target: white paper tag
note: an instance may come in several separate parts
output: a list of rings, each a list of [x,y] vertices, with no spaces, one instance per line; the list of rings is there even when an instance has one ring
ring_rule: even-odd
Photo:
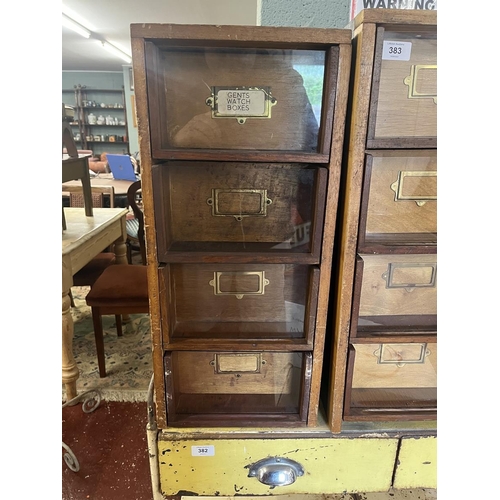
[[[214,445],[204,445],[200,446],[192,446],[191,448],[191,452],[192,456],[215,456],[215,450]]]
[[[382,60],[392,60],[409,61],[411,56],[412,42],[390,41],[384,41],[383,45]]]

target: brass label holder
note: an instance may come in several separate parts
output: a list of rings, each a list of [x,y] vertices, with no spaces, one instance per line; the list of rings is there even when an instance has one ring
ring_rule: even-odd
[[[214,353],[214,359],[210,361],[210,365],[214,367],[214,374],[236,374],[237,378],[242,373],[252,373],[256,374],[261,373],[261,366],[267,363],[262,358],[262,353]]]
[[[410,71],[410,75],[404,78],[404,84],[408,86],[408,99],[423,98],[432,98],[434,103],[437,104],[437,94],[423,93],[417,91],[417,82],[419,77],[419,73],[421,74],[422,71],[431,70],[437,70],[437,65],[412,65]]]
[[[212,86],[211,89],[211,94],[206,100],[206,105],[211,108],[212,118],[229,118],[236,119],[239,124],[244,124],[248,118],[263,119],[271,119],[271,108],[277,104],[277,99],[273,96],[269,86],[257,87],[244,86],[240,87]]]
[[[426,356],[429,356],[430,352],[427,348],[427,343],[400,343],[396,344],[380,344],[378,349],[373,353],[377,358],[377,364],[394,364],[398,367],[402,367],[406,364],[424,364]],[[413,356],[405,356],[404,349],[412,351]],[[408,351],[406,354],[410,354]]]
[[[437,201],[437,195],[423,195],[425,194],[418,195],[414,194],[410,195],[404,195],[404,179],[418,177],[436,177],[437,182],[437,171],[399,171],[397,180],[390,185],[390,187],[395,193],[394,201],[398,202],[401,201],[413,201],[420,207],[429,201]]]
[[[382,279],[386,280],[386,289],[392,289],[403,288],[410,293],[415,288],[431,288],[436,286],[437,267],[437,263],[389,263],[387,271],[382,274]],[[396,276],[396,274],[401,274],[405,275],[405,271],[407,271],[406,276],[410,275],[412,270],[418,272],[419,269],[425,269],[428,268],[430,272],[428,280],[420,282],[401,282]]]
[[[265,287],[270,283],[268,279],[265,278],[265,271],[254,271],[228,272],[214,271],[214,279],[209,281],[209,285],[214,288],[214,295],[221,296],[234,295],[237,299],[241,299],[246,295],[265,295]],[[234,279],[240,277],[247,277],[250,276],[257,276],[257,285],[254,290],[224,290],[221,285],[221,281],[227,278],[231,278]]]
[[[267,197],[267,189],[218,189],[216,188],[212,190],[212,196],[206,200],[207,204],[212,207],[212,216],[233,217],[238,221],[240,221],[245,217],[267,217],[267,206],[272,204],[272,200]],[[221,198],[225,196],[231,196],[233,195],[256,195],[260,197],[258,209],[253,211],[247,210],[245,211],[240,209],[238,212],[224,212],[221,208]]]

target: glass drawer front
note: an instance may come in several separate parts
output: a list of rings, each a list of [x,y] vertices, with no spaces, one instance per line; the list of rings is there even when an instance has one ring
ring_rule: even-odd
[[[165,315],[165,324],[169,325],[170,341],[185,339],[219,339],[240,341],[257,340],[295,340],[302,339],[311,342],[316,312],[317,294],[313,292],[317,287],[320,270],[313,266],[270,264],[185,264],[172,264],[160,270],[160,279],[164,284],[160,298]]]
[[[310,353],[290,352],[211,352],[177,351],[166,354],[167,377],[168,405],[169,422],[182,424],[205,419],[216,425],[223,425],[233,418],[240,421],[249,418],[249,425],[255,425],[252,419],[266,419],[270,421],[299,421],[304,419],[304,402],[308,400],[310,369],[312,357]]]
[[[379,82],[374,82],[378,87],[378,94],[372,101],[371,119],[375,115],[373,139],[433,137],[437,137],[437,38],[435,29],[431,31],[423,31],[419,33],[409,33],[390,31],[384,31],[382,51],[377,56],[381,65]]]
[[[158,54],[157,90],[160,103],[159,118],[159,148],[164,149],[206,149],[281,150],[307,152],[318,152],[318,133],[321,120],[325,66],[325,51],[281,50],[221,47],[179,47],[162,49]]]
[[[378,418],[400,416],[404,414],[408,416],[416,415],[415,420],[426,416],[435,417],[437,402],[437,343],[400,342],[401,343],[359,344],[352,345],[349,360],[351,377],[348,386],[348,403],[347,414],[354,417],[359,416]]]
[[[153,167],[156,206],[155,210],[159,260],[168,261],[172,252],[193,253],[225,252],[280,253],[319,253],[324,213],[327,172],[325,168],[312,168],[305,165],[201,162],[171,162]]]
[[[367,155],[366,165],[365,188],[363,195],[366,199],[363,205],[366,215],[362,216],[360,240],[360,245],[377,244],[399,245],[424,243],[435,244],[437,240],[437,157],[435,151],[410,152],[384,151]]]

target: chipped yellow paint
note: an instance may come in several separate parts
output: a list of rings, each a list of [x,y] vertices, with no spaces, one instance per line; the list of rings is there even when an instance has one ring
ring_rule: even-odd
[[[401,444],[398,456],[394,481],[394,488],[401,489],[418,487],[425,488],[437,488],[437,437],[424,437],[414,438],[406,437],[401,439]]]
[[[398,443],[398,438],[352,438],[340,439],[328,438],[276,439],[207,439],[200,440],[163,440],[158,442],[161,490],[164,495],[174,495],[187,492],[209,496],[303,494],[332,494],[346,491],[357,492],[386,491],[390,490]],[[256,478],[248,477],[248,465],[270,456],[278,456],[294,460],[303,466],[306,473],[290,485],[273,488],[260,483]],[[192,456],[192,446],[213,446],[214,456]]]

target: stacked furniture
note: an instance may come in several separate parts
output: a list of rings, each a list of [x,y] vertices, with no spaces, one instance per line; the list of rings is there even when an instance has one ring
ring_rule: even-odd
[[[423,421],[436,419],[437,397],[437,224],[436,215],[437,193],[437,39],[436,11],[399,11],[371,8],[361,12],[353,21],[353,45],[354,61],[348,131],[349,154],[345,158],[346,166],[341,198],[342,216],[339,252],[337,257],[338,281],[333,293],[335,334],[329,406],[329,420],[334,431],[339,432],[344,421]]]
[[[346,30],[287,29],[252,27],[133,25],[134,73],[140,126],[144,209],[146,221],[155,371],[156,404],[160,426],[314,425],[317,421],[333,242],[339,184],[350,53],[350,33]],[[313,73],[314,85],[303,82]],[[316,95],[307,94],[315,84]]]
[[[131,26],[134,76],[140,145],[154,372],[148,430],[158,431],[151,456],[153,492],[177,498],[186,493],[205,496],[299,494],[386,491],[391,487],[435,487],[434,442],[429,439],[429,422],[388,429],[385,422],[348,422],[350,428],[342,428],[351,304],[338,290],[352,296],[360,199],[349,179],[363,181],[365,150],[351,148],[364,161],[346,177],[342,172],[349,79],[351,72],[351,30],[233,26],[135,24]],[[408,339],[435,338],[431,320],[419,314],[409,329],[389,335],[376,332],[376,342],[418,343]],[[405,235],[402,248],[414,250],[418,258],[432,252],[433,238],[420,229],[418,236]],[[331,289],[347,321],[338,328],[327,328]],[[330,396],[326,416],[319,389],[326,389]],[[377,310],[360,316],[359,324],[373,316],[390,316]],[[356,229],[351,232],[354,216],[349,203],[357,203]],[[333,358],[324,363],[325,344],[332,348]],[[367,89],[359,88],[353,99],[366,95]],[[333,374],[331,381],[323,378],[323,368]],[[339,192],[347,206],[339,205]],[[366,147],[366,137],[356,139]],[[341,403],[331,411],[336,397]],[[424,152],[436,147],[428,143]]]

